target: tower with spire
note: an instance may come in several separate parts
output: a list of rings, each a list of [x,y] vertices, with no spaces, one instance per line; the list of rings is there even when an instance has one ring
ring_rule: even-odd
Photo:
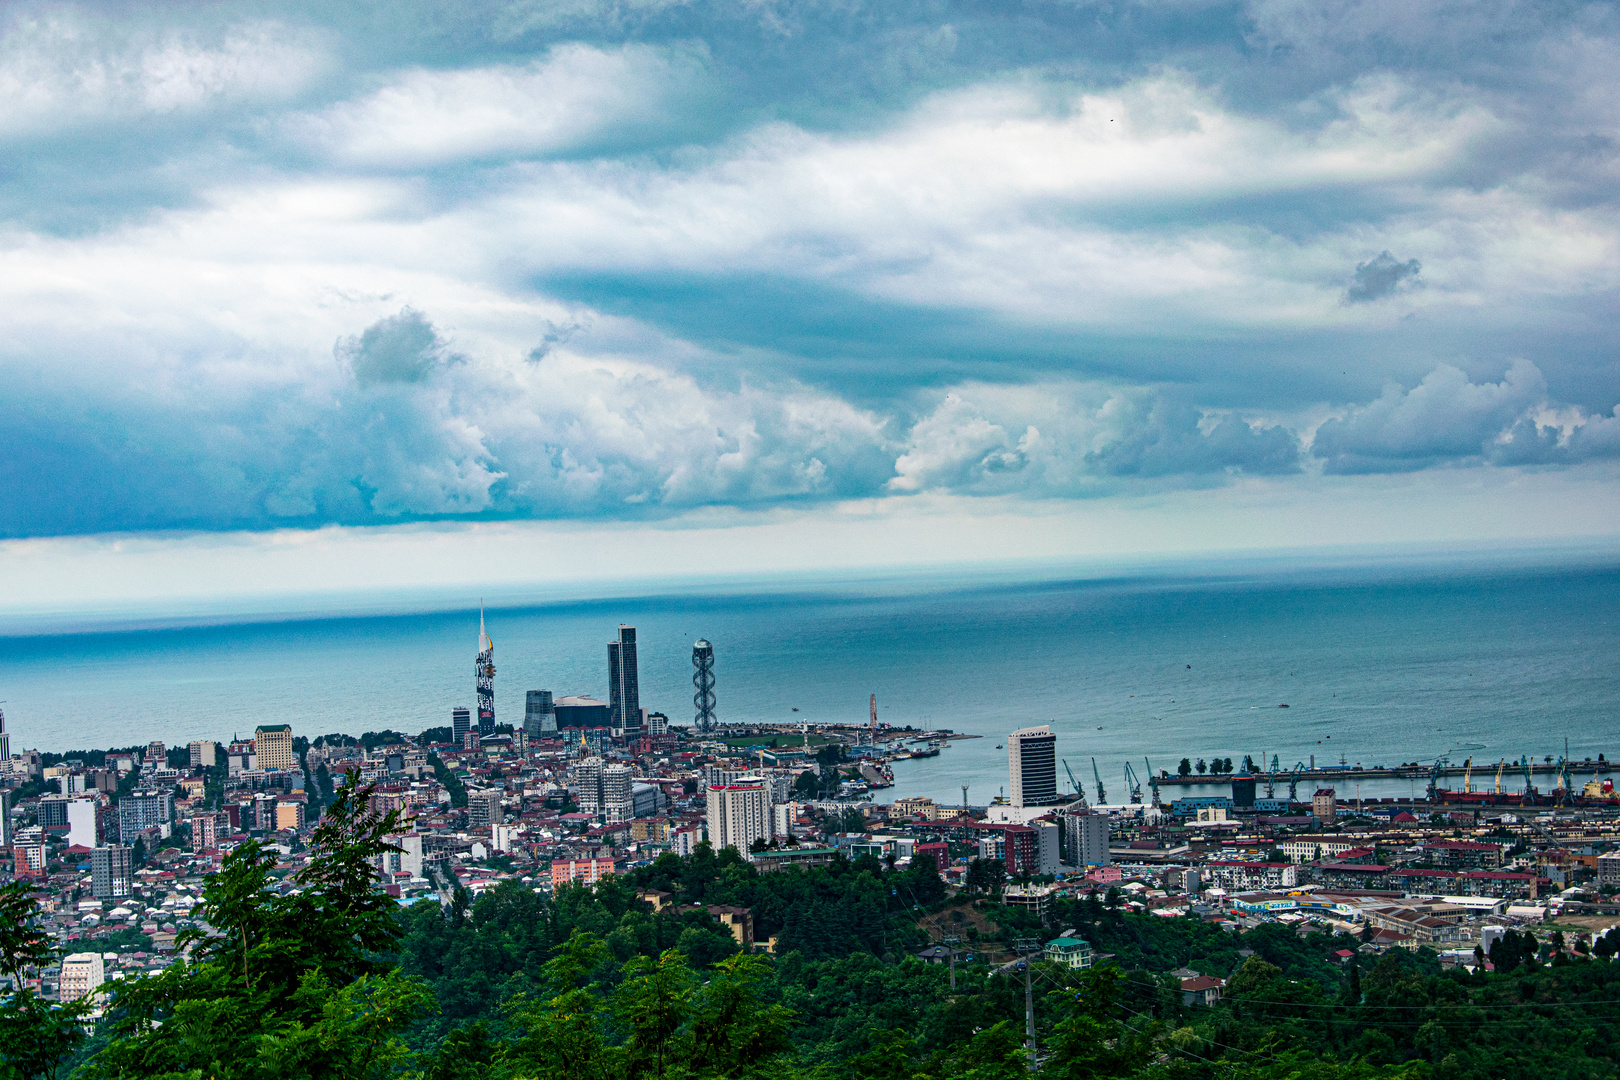
[[[478,719],[478,730],[481,737],[493,734],[495,722],[493,688],[495,669],[493,662],[493,642],[485,630],[484,604],[480,602],[480,622],[479,651],[475,664]]]

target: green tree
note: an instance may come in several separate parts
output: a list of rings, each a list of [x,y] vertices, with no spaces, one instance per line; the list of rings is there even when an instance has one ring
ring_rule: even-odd
[[[1193,770],[1192,764],[1189,758],[1184,757],[1179,763],[1177,768],[1178,774],[1183,777],[1190,775]]]
[[[629,1033],[624,1049],[626,1069],[631,1076],[645,1075],[649,1068],[660,1078],[665,1076],[666,1056],[673,1038],[690,1014],[692,988],[696,980],[683,955],[677,949],[668,949],[655,960],[644,956],[634,957],[622,970],[625,979],[613,993],[613,1012],[621,1028]]]
[[[731,1078],[745,1077],[790,1049],[788,1027],[793,1012],[779,1004],[765,1004],[759,992],[769,973],[765,961],[757,956],[739,953],[718,964],[713,978],[701,989],[694,1003],[692,1020],[686,1036],[686,1057],[690,1067],[701,1075]]]
[[[365,810],[372,789],[359,790],[353,774],[312,836],[309,862],[296,879],[300,890],[281,895],[271,889],[276,856],[252,840],[233,851],[206,884],[199,913],[215,933],[192,929],[176,940],[191,956],[159,974],[116,984],[109,1044],[80,1070],[87,1079],[197,1074],[235,1080],[386,1076],[400,1070],[407,1053],[398,1033],[432,1006],[425,986],[387,968],[376,956],[392,949],[401,931],[390,898],[376,890],[372,860],[395,849],[385,837],[399,828],[399,812],[380,815]]]
[[[24,985],[28,973],[50,964],[57,953],[50,940],[38,926],[39,911],[32,883],[20,880],[0,888],[0,971],[11,979],[14,988],[0,1007],[0,1077],[10,1080],[55,1076],[58,1066],[72,1054],[84,1037],[83,1018],[89,1003],[77,1002],[58,1007]]]

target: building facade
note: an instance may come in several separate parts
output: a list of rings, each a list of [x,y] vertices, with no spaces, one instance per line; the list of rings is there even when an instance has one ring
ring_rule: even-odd
[[[293,746],[293,737],[290,724],[261,726],[255,729],[254,750],[258,768],[266,770],[273,769],[290,771],[298,767],[298,759]]]
[[[133,880],[131,847],[123,844],[111,844],[94,848],[91,853],[92,891],[94,897],[101,900],[126,898],[132,895]]]
[[[1023,824],[1006,827],[1003,833],[1004,842],[1003,849],[1006,871],[1009,878],[1016,879],[1039,874],[1039,835],[1035,828]]]
[[[601,767],[601,781],[600,812],[607,823],[617,823],[631,820],[634,816],[633,779],[634,771],[630,765],[611,763]]]
[[[552,693],[548,690],[529,690],[526,694],[524,730],[532,738],[543,738],[555,735],[558,730],[557,715]]]
[[[475,828],[486,828],[503,823],[502,792],[499,788],[484,788],[469,791],[467,796],[469,817],[469,824]]]
[[[105,980],[103,957],[99,951],[69,954],[62,960],[59,983],[59,999],[64,1003],[75,1002],[98,993]]]
[[[751,856],[751,847],[756,840],[770,841],[774,836],[770,816],[770,797],[768,788],[761,777],[740,777],[734,784],[712,785],[707,789],[707,829],[709,842],[717,850],[732,846],[746,858]]]
[[[1110,820],[1107,815],[1085,810],[1066,814],[1063,819],[1065,842],[1069,864],[1078,868],[1088,866],[1107,866],[1111,864],[1109,849],[1110,829]]]
[[[1048,724],[1015,731],[1008,736],[1007,743],[1009,758],[1009,793],[1011,804],[1016,807],[1047,805],[1057,801],[1055,738]]]
[[[629,736],[640,735],[642,726],[642,712],[640,704],[636,638],[636,631],[634,627],[621,624],[618,629],[618,638],[609,643],[609,725],[617,732]]]
[[[585,884],[593,884],[615,872],[615,866],[611,858],[589,858],[583,859],[554,861],[551,865],[551,880],[554,889],[570,882],[579,882]]]

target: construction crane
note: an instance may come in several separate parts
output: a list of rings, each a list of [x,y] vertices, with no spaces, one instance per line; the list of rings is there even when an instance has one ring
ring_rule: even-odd
[[[1064,767],[1069,777],[1077,795],[1083,801],[1085,798],[1083,788],[1073,774],[1065,759],[1063,761]]]
[[[1144,763],[1146,767],[1152,796],[1152,804],[1155,808],[1161,805],[1159,789],[1158,777],[1152,768],[1149,760],[1144,756]]]
[[[1302,761],[1296,763],[1289,781],[1288,802],[1293,805],[1297,798],[1297,786],[1298,780],[1302,772],[1306,770],[1306,763]]]
[[[1140,804],[1142,800],[1142,791],[1140,783],[1128,759],[1124,764],[1124,776],[1127,789],[1130,793],[1129,799],[1132,804]]]
[[[1094,756],[1092,762],[1097,795],[1097,802],[1098,806],[1106,804],[1106,794],[1096,763]]]

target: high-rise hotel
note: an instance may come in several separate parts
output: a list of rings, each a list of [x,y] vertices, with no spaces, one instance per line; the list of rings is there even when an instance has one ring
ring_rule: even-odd
[[[1056,774],[1055,735],[1051,733],[1049,724],[1014,731],[1008,737],[1010,803],[1014,807],[1047,805],[1058,801]]]

